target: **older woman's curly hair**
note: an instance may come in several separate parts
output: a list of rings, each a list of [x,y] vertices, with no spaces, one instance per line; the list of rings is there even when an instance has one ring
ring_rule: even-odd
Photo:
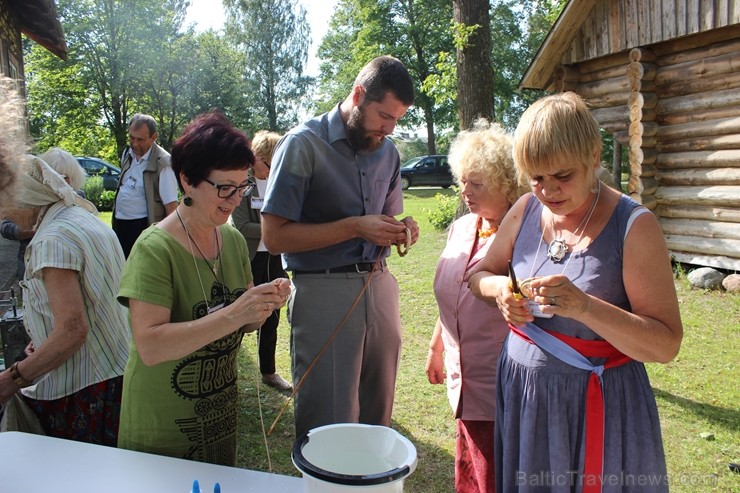
[[[462,176],[471,173],[478,173],[482,178],[483,185],[489,190],[497,189],[505,195],[510,204],[514,203],[524,191],[519,185],[516,175],[512,153],[513,138],[497,123],[489,123],[485,118],[480,118],[474,124],[472,128],[460,132],[452,143],[448,156],[448,160],[455,179],[459,182]]]
[[[0,208],[12,203],[14,196],[13,186],[16,180],[18,171],[23,161],[23,156],[27,149],[26,128],[24,123],[25,119],[25,114],[23,102],[18,92],[16,82],[6,77],[0,77]]]

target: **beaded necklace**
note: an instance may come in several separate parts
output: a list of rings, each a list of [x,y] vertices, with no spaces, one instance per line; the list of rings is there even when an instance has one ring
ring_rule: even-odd
[[[477,223],[477,231],[478,237],[482,239],[486,239],[490,237],[498,231],[498,225],[493,226],[490,228],[485,229],[481,228],[482,224],[482,219],[483,218],[479,217]]]

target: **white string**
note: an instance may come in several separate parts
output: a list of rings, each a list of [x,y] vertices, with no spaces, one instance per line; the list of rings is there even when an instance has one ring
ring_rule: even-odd
[[[596,196],[588,212],[584,217],[581,222],[575,230],[565,239],[559,238],[555,238],[553,241],[561,242],[567,246],[568,241],[583,227],[584,232],[595,206],[599,199],[601,187],[598,181]],[[555,231],[554,222],[552,216],[551,217],[550,225],[553,231],[553,235],[555,235]],[[574,246],[578,244],[579,243],[575,243]],[[583,233],[582,231],[581,237]],[[579,239],[580,242],[580,236]]]
[[[601,184],[599,182],[596,196],[587,214],[573,233],[570,234],[568,238],[569,240],[583,225],[583,229],[579,235],[577,241],[573,246],[574,248],[581,242],[597,204],[600,197]],[[532,265],[530,273],[530,278],[534,276],[535,272],[534,270],[539,252],[542,245],[546,227],[545,229],[544,227]],[[565,251],[569,256],[565,263],[560,275],[564,274],[564,273],[575,252],[571,252],[569,248]],[[552,226],[553,232],[554,234],[554,226]],[[552,223],[552,217],[551,219],[551,225]]]

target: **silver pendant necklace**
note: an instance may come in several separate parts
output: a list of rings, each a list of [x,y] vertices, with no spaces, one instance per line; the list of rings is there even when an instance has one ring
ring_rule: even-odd
[[[570,249],[567,242],[580,231],[576,245],[580,242],[590,220],[600,196],[601,184],[597,180],[597,193],[587,213],[578,226],[567,238],[557,237],[550,241],[547,248],[547,256],[554,262],[562,262]],[[554,236],[555,232],[554,223],[551,216],[550,225]],[[543,229],[541,241],[545,233],[545,229]]]

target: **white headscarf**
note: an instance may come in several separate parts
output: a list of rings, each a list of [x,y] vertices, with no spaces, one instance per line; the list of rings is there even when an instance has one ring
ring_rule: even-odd
[[[27,155],[23,167],[24,172],[19,177],[19,192],[16,198],[16,205],[21,208],[29,208],[42,207],[62,201],[68,206],[80,206],[97,216],[97,210],[94,204],[79,196],[71,186],[54,169],[41,159],[32,155]]]

